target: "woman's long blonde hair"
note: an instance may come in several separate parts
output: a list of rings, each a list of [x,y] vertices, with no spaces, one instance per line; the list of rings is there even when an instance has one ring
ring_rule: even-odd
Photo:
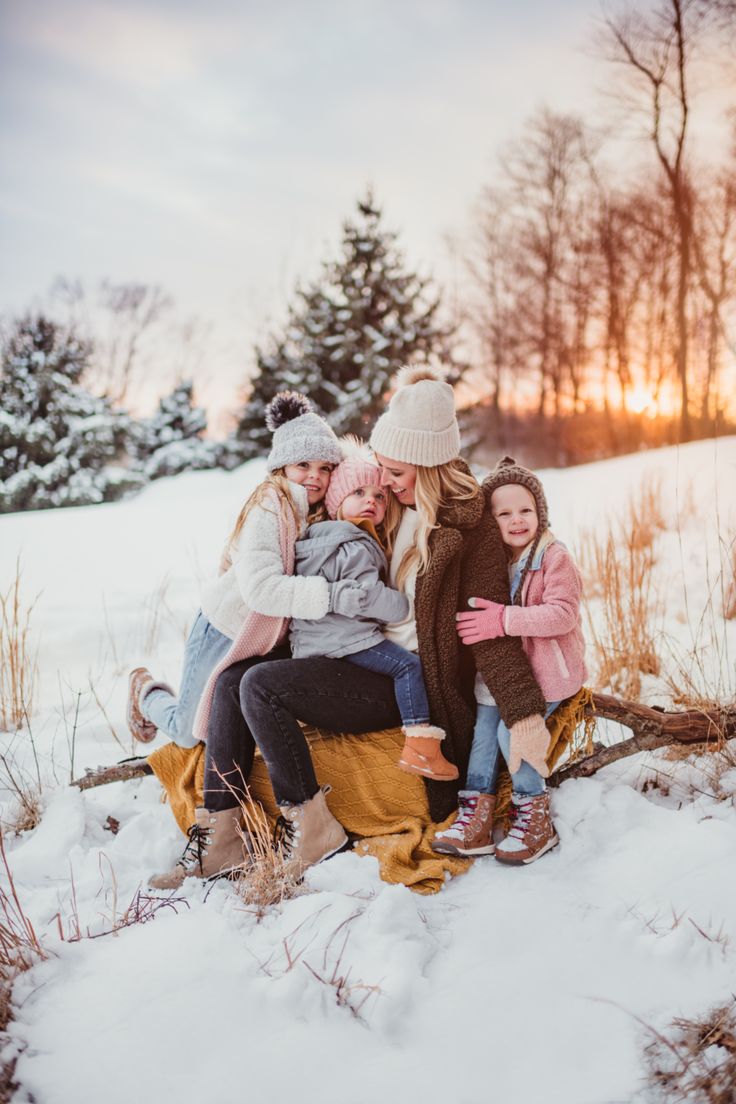
[[[437,518],[440,511],[458,502],[471,500],[482,492],[478,482],[465,468],[464,462],[458,458],[434,467],[417,466],[414,492],[416,509],[419,516],[419,522],[415,543],[403,556],[396,577],[396,584],[400,589],[416,565],[417,575],[425,574],[431,562],[429,543],[432,531],[440,527]],[[392,548],[404,510],[400,510],[398,517],[387,531],[387,537]]]
[[[283,466],[270,473],[254,490],[246,500],[237,518],[233,529],[228,538],[222,558],[229,558],[231,549],[241,532],[248,516],[255,507],[263,505],[265,498],[272,489],[278,496],[280,517],[287,522],[291,513],[299,529],[299,512],[293,497]],[[319,503],[309,507],[306,521],[306,525],[326,519],[327,515],[323,499]],[[263,509],[270,509],[267,505]]]

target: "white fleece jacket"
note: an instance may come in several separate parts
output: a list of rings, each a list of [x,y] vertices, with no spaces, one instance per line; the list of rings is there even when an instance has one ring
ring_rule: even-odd
[[[320,619],[329,611],[329,585],[326,579],[318,576],[309,577],[284,575],[279,538],[279,517],[267,507],[256,506],[248,515],[237,541],[231,549],[232,565],[222,574],[205,586],[201,603],[202,612],[217,629],[231,639],[237,637],[248,610],[275,617]],[[298,510],[298,529],[303,528],[308,512],[307,492],[303,487],[290,482],[290,489]]]

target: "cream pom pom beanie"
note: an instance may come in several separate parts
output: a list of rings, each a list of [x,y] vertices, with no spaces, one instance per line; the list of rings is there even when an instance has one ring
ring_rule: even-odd
[[[387,411],[378,418],[369,442],[375,452],[389,459],[426,467],[434,467],[458,458],[460,449],[460,436],[452,387],[445,381],[441,372],[428,366],[403,367],[396,379],[397,389],[390,400]]]

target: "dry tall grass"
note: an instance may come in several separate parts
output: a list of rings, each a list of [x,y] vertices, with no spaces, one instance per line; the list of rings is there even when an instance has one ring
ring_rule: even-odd
[[[17,976],[47,956],[37,936],[31,921],[25,912],[17,892],[6,854],[2,829],[0,829],[0,863],[4,871],[6,885],[0,885],[0,1032],[5,1032],[12,1017],[11,997],[13,984]],[[0,1060],[0,1100],[12,1100],[18,1087],[14,1079],[17,1054]]]
[[[645,1060],[648,1067],[650,1082],[660,1090],[663,1101],[691,1101],[698,1104],[732,1104],[736,1096],[736,998],[730,1003],[712,1010],[704,1017],[693,1019],[678,1019],[672,1022],[670,1038],[657,1032],[645,1051]]]
[[[726,620],[736,620],[736,536],[731,540],[729,551],[724,568],[724,582],[723,615]]]
[[[36,656],[31,646],[30,631],[31,614],[38,596],[26,606],[21,598],[21,566],[18,558],[14,580],[7,591],[0,595],[0,729],[18,728],[32,711],[35,681],[37,672]]]
[[[604,534],[589,530],[582,535],[579,556],[586,580],[586,611],[597,662],[595,681],[598,688],[608,687],[626,698],[636,699],[640,696],[642,675],[659,675],[661,666],[655,643],[661,608],[654,581],[654,571],[657,563],[656,538],[666,527],[662,498],[661,481],[647,479],[630,499],[622,519],[610,522]],[[593,602],[600,603],[599,618],[594,615]]]
[[[272,905],[277,904],[306,892],[301,880],[289,870],[289,864],[282,847],[274,843],[273,833],[263,807],[251,798],[245,785],[246,798],[240,802],[243,824],[241,831],[245,851],[248,857],[242,876],[236,881],[237,892],[245,904],[261,919]]]
[[[723,538],[720,518],[716,512],[715,523],[718,535],[718,559],[714,560],[705,539],[705,561],[702,573],[707,595],[701,609],[694,610],[688,594],[687,579],[683,579],[689,640],[685,642],[668,637],[663,641],[669,652],[665,678],[674,703],[692,709],[700,709],[713,713],[728,709],[736,700],[736,686],[727,622],[731,618],[736,617],[736,545],[733,538],[728,542]],[[725,738],[726,730],[725,723],[722,727]]]

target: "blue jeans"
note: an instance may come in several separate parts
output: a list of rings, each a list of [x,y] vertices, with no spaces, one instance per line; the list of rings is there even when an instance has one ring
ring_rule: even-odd
[[[403,725],[428,724],[430,720],[430,711],[421,662],[417,654],[409,651],[388,640],[384,641],[370,648],[342,657],[346,660],[376,673],[387,675],[393,679],[397,703]]]
[[[164,689],[155,689],[146,695],[141,704],[141,711],[146,718],[181,747],[192,748],[198,743],[193,734],[193,726],[198,704],[210,674],[227,653],[232,645],[232,640],[217,630],[199,610],[186,644],[179,697]]]
[[[495,793],[500,766],[501,753],[508,764],[510,741],[510,731],[501,719],[498,707],[478,704],[477,714],[467,774],[466,789],[490,794]],[[535,797],[546,790],[545,779],[529,764],[523,759],[519,771],[512,776],[513,792]],[[546,719],[561,702],[547,703]]]

